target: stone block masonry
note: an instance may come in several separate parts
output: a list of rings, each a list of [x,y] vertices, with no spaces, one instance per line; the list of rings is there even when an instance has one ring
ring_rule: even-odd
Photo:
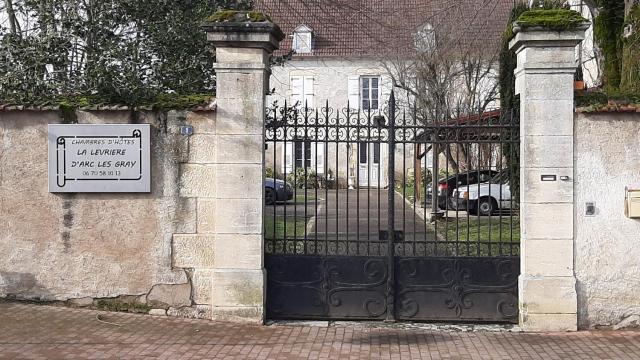
[[[47,191],[47,125],[64,122],[58,111],[0,111],[0,254],[0,297],[65,302],[73,306],[152,313],[158,315],[186,316],[263,323],[265,276],[263,265],[264,142],[265,99],[268,88],[269,56],[284,36],[274,24],[263,23],[234,26],[210,24],[206,27],[209,39],[217,48],[217,111],[180,111],[136,113],[129,111],[77,111],[79,124],[111,124],[139,122],[151,124],[152,189],[150,193],[116,194],[52,194]],[[191,126],[191,136],[181,134],[181,126]]]
[[[191,112],[143,112],[135,116],[129,111],[77,111],[79,124],[125,124],[136,122],[151,124],[152,189],[150,193],[130,194],[51,194],[47,188],[47,125],[64,122],[58,111],[0,111],[0,241],[0,298],[67,302],[70,306],[169,314],[211,318],[212,272],[215,250],[214,237],[207,233],[216,208],[209,206],[204,197],[215,195],[215,179],[210,171],[185,171],[190,169],[209,166],[209,159],[215,158],[215,111]],[[182,125],[191,125],[200,135],[190,138],[179,133]]]
[[[575,183],[573,156],[573,80],[576,69],[575,48],[584,38],[584,28],[557,32],[539,28],[519,30],[509,46],[517,53],[516,83],[516,93],[520,95],[521,119],[520,187],[521,237],[521,273],[519,279],[519,302],[520,326],[526,331],[577,331],[577,303],[576,280],[574,272],[574,189]],[[542,181],[551,176],[554,181]]]

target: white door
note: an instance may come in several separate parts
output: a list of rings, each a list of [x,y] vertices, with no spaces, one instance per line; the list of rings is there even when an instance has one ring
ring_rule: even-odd
[[[381,148],[380,143],[359,144],[359,187],[380,187],[381,168],[380,166],[381,160]]]

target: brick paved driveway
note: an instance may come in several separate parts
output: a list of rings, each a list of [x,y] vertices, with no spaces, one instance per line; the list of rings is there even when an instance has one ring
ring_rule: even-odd
[[[449,332],[410,328],[372,327],[363,325],[322,327],[308,326],[263,326],[241,325],[203,320],[182,319],[120,313],[110,313],[68,308],[10,303],[0,303],[0,359],[83,359],[87,358],[106,359],[146,359],[151,358],[174,359],[205,359],[218,358],[241,359],[288,359],[311,358],[340,359],[376,358],[389,359],[401,358],[448,359],[640,359],[640,332],[590,332],[555,334],[530,334],[499,332]],[[98,321],[97,314],[104,322]]]

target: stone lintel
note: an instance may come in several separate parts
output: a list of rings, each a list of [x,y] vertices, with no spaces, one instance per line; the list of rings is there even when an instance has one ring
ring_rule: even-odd
[[[252,48],[258,48],[271,52],[279,48],[279,42],[285,37],[282,31],[277,25],[270,22],[246,22],[242,23],[228,22],[204,22],[203,27],[207,33],[207,40],[217,47]]]
[[[585,38],[585,31],[588,27],[589,23],[585,23],[586,27],[581,26],[573,30],[561,31],[555,31],[542,28],[533,28],[521,29],[517,27],[514,27],[515,37],[510,41],[509,45],[516,53],[527,47],[538,47],[542,48],[557,47],[574,47],[581,43]]]
[[[263,63],[215,63],[213,66],[217,73],[224,72],[245,72],[249,71],[262,72],[266,72],[270,76],[271,70],[267,65]]]

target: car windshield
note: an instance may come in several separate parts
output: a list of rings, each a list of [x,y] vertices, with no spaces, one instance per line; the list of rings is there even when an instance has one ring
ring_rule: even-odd
[[[504,184],[508,183],[509,179],[509,173],[506,171],[502,171],[489,180],[489,183],[496,184]]]

